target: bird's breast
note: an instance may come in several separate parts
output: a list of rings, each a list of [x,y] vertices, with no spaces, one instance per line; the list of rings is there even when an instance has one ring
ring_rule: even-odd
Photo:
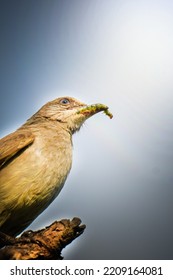
[[[35,174],[34,182],[34,186],[36,193],[41,194],[43,200],[45,198],[50,199],[58,194],[64,184],[65,181],[71,168],[72,162],[72,149],[71,142],[67,141],[67,139],[58,139],[54,138],[48,141],[43,138],[38,138],[32,146],[27,150],[28,154],[32,154],[31,159],[31,165],[33,165],[33,174]]]

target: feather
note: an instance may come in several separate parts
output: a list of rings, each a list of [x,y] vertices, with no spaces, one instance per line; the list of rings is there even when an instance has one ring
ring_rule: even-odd
[[[18,130],[8,135],[1,139],[0,140],[0,168],[3,168],[3,165],[8,162],[7,161],[12,159],[15,155],[23,149],[27,147],[34,142],[34,136],[30,131],[26,130]]]

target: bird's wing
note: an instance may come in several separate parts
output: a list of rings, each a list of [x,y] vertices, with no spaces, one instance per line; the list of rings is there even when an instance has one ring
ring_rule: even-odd
[[[24,148],[26,148],[26,147],[34,142],[34,136],[30,131],[22,130],[18,130],[8,135],[1,139],[0,140],[0,168],[10,159],[14,156]]]

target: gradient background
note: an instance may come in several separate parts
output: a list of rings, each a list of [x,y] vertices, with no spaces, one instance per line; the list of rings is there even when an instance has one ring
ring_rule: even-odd
[[[1,137],[17,128],[46,102],[60,96],[71,95],[89,104],[97,102],[107,104],[115,117],[110,121],[105,115],[99,114],[88,120],[80,132],[74,136],[74,156],[73,167],[64,188],[59,196],[53,203],[29,228],[37,229],[45,226],[57,219],[78,216],[87,226],[85,233],[62,252],[65,259],[173,259],[173,141],[173,1],[163,0],[39,0],[0,0],[0,133]]]

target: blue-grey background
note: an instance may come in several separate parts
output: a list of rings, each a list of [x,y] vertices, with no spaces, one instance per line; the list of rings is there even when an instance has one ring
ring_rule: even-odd
[[[64,188],[59,196],[53,203],[29,228],[34,229],[43,227],[57,219],[79,216],[87,226],[85,233],[62,252],[66,259],[173,259],[173,113],[173,1],[165,0],[13,0],[0,0],[0,137],[4,136],[17,128],[46,102],[60,96],[69,95],[77,98],[89,104],[97,102],[107,104],[114,115],[111,121],[101,113],[89,119],[79,133],[74,136],[74,150],[73,167]]]

